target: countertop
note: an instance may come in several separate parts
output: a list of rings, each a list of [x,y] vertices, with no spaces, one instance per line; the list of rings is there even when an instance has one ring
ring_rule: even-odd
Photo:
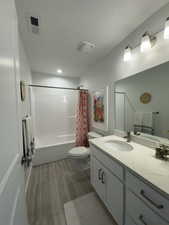
[[[143,146],[143,145],[136,143],[132,141],[129,143],[134,149],[131,151],[121,151],[116,149],[115,147],[113,150],[111,146],[111,148],[106,146],[105,143],[106,141],[113,140],[126,141],[125,139],[114,135],[110,135],[112,136],[108,136],[94,139],[90,140],[90,143],[94,145],[111,157],[126,167],[130,169],[137,174],[142,177],[149,182],[166,194],[169,198],[169,161],[165,161],[155,158],[155,150],[151,148]]]

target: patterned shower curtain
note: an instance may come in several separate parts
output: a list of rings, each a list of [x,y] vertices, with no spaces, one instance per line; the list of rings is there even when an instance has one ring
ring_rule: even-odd
[[[88,98],[89,96],[88,91],[84,90],[80,90],[79,93],[79,101],[77,110],[76,121],[76,146],[83,146],[88,147],[89,145],[88,139],[87,135],[89,130],[89,120],[88,103]]]

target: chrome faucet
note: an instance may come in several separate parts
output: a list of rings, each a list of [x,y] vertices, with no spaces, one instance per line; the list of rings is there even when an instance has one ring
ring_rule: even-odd
[[[127,142],[130,142],[131,140],[131,135],[130,131],[127,131],[127,135],[123,137],[127,139]]]

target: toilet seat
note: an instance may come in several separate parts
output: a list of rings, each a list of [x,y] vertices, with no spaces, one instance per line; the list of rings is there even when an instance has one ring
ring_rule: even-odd
[[[85,158],[89,156],[90,155],[90,151],[89,148],[84,147],[80,146],[82,147],[78,147],[72,148],[69,152],[69,156],[75,158]]]

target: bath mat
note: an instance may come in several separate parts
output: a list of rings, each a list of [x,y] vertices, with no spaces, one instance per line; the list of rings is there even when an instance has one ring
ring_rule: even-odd
[[[112,225],[116,225],[116,224],[113,219],[109,213],[105,208],[94,192],[88,194],[78,198],[65,204],[64,205],[65,214],[67,223],[67,225]]]

